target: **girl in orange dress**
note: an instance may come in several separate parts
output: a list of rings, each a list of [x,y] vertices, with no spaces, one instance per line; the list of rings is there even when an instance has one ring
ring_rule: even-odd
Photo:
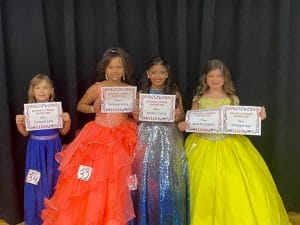
[[[119,48],[111,48],[105,52],[102,59],[97,67],[97,75],[104,81],[98,82],[89,87],[77,105],[77,110],[84,113],[96,113],[95,121],[88,122],[79,133],[78,135],[57,158],[60,162],[60,174],[55,192],[52,198],[44,200],[46,208],[42,213],[42,217],[45,225],[125,225],[130,220],[135,217],[129,189],[128,188],[128,179],[130,175],[134,149],[136,144],[136,123],[129,118],[127,113],[100,113],[99,95],[101,87],[112,87],[129,86],[130,80],[132,73],[132,68],[128,54],[123,50]]]

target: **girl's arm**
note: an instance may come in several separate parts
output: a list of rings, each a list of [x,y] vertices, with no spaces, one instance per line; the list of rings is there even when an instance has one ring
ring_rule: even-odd
[[[23,115],[16,115],[16,118],[15,118],[18,131],[24,136],[28,136],[29,133],[26,131],[25,124],[25,116]]]
[[[97,105],[94,105],[95,100],[97,99],[99,95],[98,92],[99,85],[95,84],[91,86],[90,86],[85,93],[78,103],[77,106],[77,110],[84,113],[95,113],[96,110],[101,110],[97,108],[100,107],[100,104],[96,106]]]
[[[178,100],[176,105],[175,114],[175,122],[180,122],[184,120],[185,116],[185,114],[183,106],[183,102],[181,94],[178,91],[176,94],[176,99]]]
[[[180,122],[178,124],[178,129],[183,132],[184,131],[187,129],[188,124],[184,121]],[[195,110],[199,109],[199,103],[198,103],[195,101],[192,102],[192,106],[191,110]]]
[[[134,104],[132,115],[133,119],[137,122],[139,122],[139,93],[136,95],[138,96],[135,101],[135,106]]]
[[[261,109],[262,110],[258,113],[261,118],[261,120],[263,120],[267,117],[266,112],[266,110],[264,106],[262,106]]]
[[[71,119],[69,113],[65,112],[63,112],[61,116],[62,116],[63,124],[63,128],[60,128],[59,130],[60,134],[64,135],[68,133],[70,129],[71,125]]]

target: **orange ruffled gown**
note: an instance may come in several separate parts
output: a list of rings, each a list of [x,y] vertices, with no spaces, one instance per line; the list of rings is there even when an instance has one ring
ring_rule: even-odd
[[[42,213],[43,224],[48,225],[103,225],[107,224],[114,225],[126,224],[130,220],[135,217],[134,211],[128,186],[128,178],[131,173],[131,166],[133,153],[136,143],[136,123],[128,119],[127,114],[121,114],[97,113],[95,121],[88,122],[77,136],[57,158],[60,162],[60,174],[54,195],[50,200],[45,199],[45,208]],[[91,168],[90,177],[88,180],[79,179],[78,171],[80,166],[87,166]]]

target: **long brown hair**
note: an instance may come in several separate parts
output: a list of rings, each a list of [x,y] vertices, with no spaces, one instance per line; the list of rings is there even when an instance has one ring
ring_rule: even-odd
[[[228,97],[230,98],[233,103],[234,99],[235,94],[236,96],[236,91],[232,80],[230,72],[227,66],[221,61],[216,59],[213,59],[208,61],[206,65],[204,67],[203,72],[199,80],[199,84],[196,91],[196,97],[200,97],[206,93],[209,88],[207,84],[207,75],[210,71],[214,70],[219,69],[224,78],[224,82],[223,89]]]
[[[166,80],[162,90],[163,94],[175,94],[178,90],[177,86],[174,81],[170,66],[164,58],[159,56],[157,56],[150,59],[146,66],[146,70],[144,72],[140,81],[140,85],[139,89],[140,89],[142,93],[149,93],[151,86],[151,82],[148,78],[147,75],[147,71],[151,69],[151,67],[155,66],[156,65],[160,65],[166,68],[166,69],[168,73],[168,77]]]

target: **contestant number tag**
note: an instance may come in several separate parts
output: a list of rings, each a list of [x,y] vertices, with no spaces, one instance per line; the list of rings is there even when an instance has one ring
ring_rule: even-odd
[[[41,173],[39,171],[31,169],[29,169],[25,180],[26,183],[30,183],[34,185],[37,185],[40,179]]]
[[[136,190],[137,188],[137,178],[136,174],[129,176],[128,179],[128,187],[130,191],[132,190]]]
[[[80,165],[77,173],[77,177],[79,180],[88,181],[90,179],[92,171],[92,168],[88,166],[82,165]]]

